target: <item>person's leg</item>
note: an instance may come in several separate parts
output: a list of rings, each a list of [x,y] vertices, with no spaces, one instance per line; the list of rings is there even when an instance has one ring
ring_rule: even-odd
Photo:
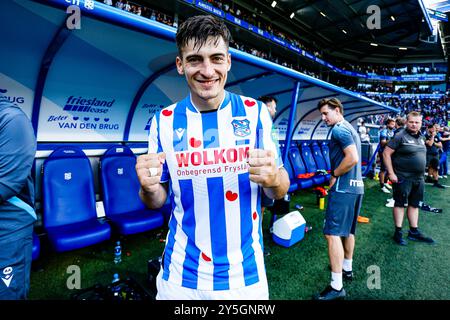
[[[355,238],[354,234],[350,234],[348,237],[344,237],[342,238],[344,250],[343,271],[343,279],[348,281],[352,281],[353,279],[353,264],[352,266],[355,243]]]
[[[428,243],[433,245],[434,241],[432,238],[424,236],[418,229],[419,209],[419,204],[423,201],[424,187],[424,181],[415,181],[413,185],[411,192],[409,196],[408,217],[410,227],[410,231],[408,233],[408,239],[415,241],[419,241]]]
[[[343,272],[343,276],[344,280],[353,281],[353,270],[352,266],[355,244],[355,239],[357,220],[361,210],[362,205],[363,195],[353,195],[353,205],[349,204],[350,206],[354,208],[354,215],[349,234],[347,237],[342,237],[344,249]]]
[[[393,216],[395,227],[401,229],[404,217],[404,208],[402,207],[395,207],[394,205],[393,212]]]
[[[323,232],[327,241],[329,261],[331,268],[331,283],[321,292],[312,297],[316,300],[331,300],[344,298],[346,294],[342,284],[343,274],[344,247],[342,237],[344,236],[348,237],[350,233],[353,221],[355,221],[354,212],[354,195],[342,193],[330,192],[328,202]]]
[[[344,237],[343,239],[344,255],[344,259],[351,260],[353,259],[353,255],[355,244],[355,236],[352,234],[351,233],[348,237]]]
[[[30,285],[30,275],[32,255],[32,228],[30,228],[30,234],[24,237],[10,241],[5,241],[0,244],[0,272],[2,280],[0,283],[0,300],[20,300],[27,299]]]
[[[445,151],[442,155],[442,156],[444,160],[442,161],[443,175],[443,176],[447,176],[448,172],[448,166],[447,159],[448,161],[448,156],[446,152]]]
[[[447,156],[446,152],[444,152],[440,154],[439,163],[439,175],[441,176],[445,176],[447,171],[446,164],[447,160]]]
[[[393,184],[393,191],[394,189],[393,196],[394,200],[393,215],[395,230],[393,238],[396,243],[400,245],[407,245],[406,240],[403,239],[402,228],[403,221],[404,217],[404,209],[408,204],[408,196],[412,185],[411,181],[405,180],[400,179],[398,183]]]
[[[341,238],[342,237],[330,235],[325,235],[326,241],[327,239],[328,249],[328,254],[331,267],[331,271],[335,273],[341,273],[342,271],[342,264],[344,257],[344,247]],[[336,289],[339,290],[340,288]]]
[[[419,209],[411,206],[408,206],[407,211],[407,215],[409,223],[409,226],[413,228],[418,228],[418,221],[419,213]]]
[[[385,177],[385,173],[384,171],[380,169],[379,176],[379,180],[380,188],[383,188],[384,186]]]

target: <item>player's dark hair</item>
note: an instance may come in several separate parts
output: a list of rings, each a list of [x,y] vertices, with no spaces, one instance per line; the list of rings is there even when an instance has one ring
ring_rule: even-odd
[[[176,34],[176,42],[180,58],[182,55],[182,49],[187,45],[190,40],[194,39],[194,48],[201,48],[207,41],[210,36],[214,39],[214,45],[217,45],[222,37],[228,49],[231,38],[231,34],[224,22],[220,19],[210,15],[200,15],[196,16],[192,16],[182,23],[180,25]]]
[[[405,125],[405,119],[402,117],[397,117],[395,120],[395,121],[397,125],[397,126],[402,127]]]
[[[395,122],[395,120],[391,118],[388,118],[386,121],[386,125],[392,122]]]
[[[342,104],[339,99],[335,98],[325,98],[321,100],[320,100],[317,106],[317,109],[320,110],[323,106],[328,105],[329,108],[335,110],[333,109],[339,108],[342,115],[344,114],[344,109]]]
[[[266,104],[271,101],[274,101],[276,104],[278,101],[275,97],[271,96],[262,96],[257,99],[259,100]]]

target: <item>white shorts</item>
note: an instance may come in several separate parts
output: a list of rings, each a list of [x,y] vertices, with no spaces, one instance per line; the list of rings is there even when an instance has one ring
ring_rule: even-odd
[[[157,291],[156,300],[269,300],[269,296],[267,280],[266,278],[254,284],[240,288],[227,290],[200,290],[183,287],[172,283],[162,279],[162,274],[163,270],[161,269],[156,279]]]

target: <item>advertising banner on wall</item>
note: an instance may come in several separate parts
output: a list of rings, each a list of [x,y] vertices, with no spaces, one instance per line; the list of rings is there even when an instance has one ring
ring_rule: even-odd
[[[31,120],[34,92],[29,88],[11,78],[0,72],[0,96],[7,97],[8,101],[20,107]]]

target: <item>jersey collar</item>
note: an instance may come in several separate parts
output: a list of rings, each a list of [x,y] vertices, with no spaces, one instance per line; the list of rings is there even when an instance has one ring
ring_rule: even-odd
[[[193,102],[192,99],[191,94],[189,94],[189,95],[186,100],[187,100],[187,108],[191,111],[195,113],[200,113],[200,112]],[[218,109],[219,110],[223,109],[224,108],[229,104],[230,100],[230,96],[229,92],[225,90],[224,98],[223,99]]]

